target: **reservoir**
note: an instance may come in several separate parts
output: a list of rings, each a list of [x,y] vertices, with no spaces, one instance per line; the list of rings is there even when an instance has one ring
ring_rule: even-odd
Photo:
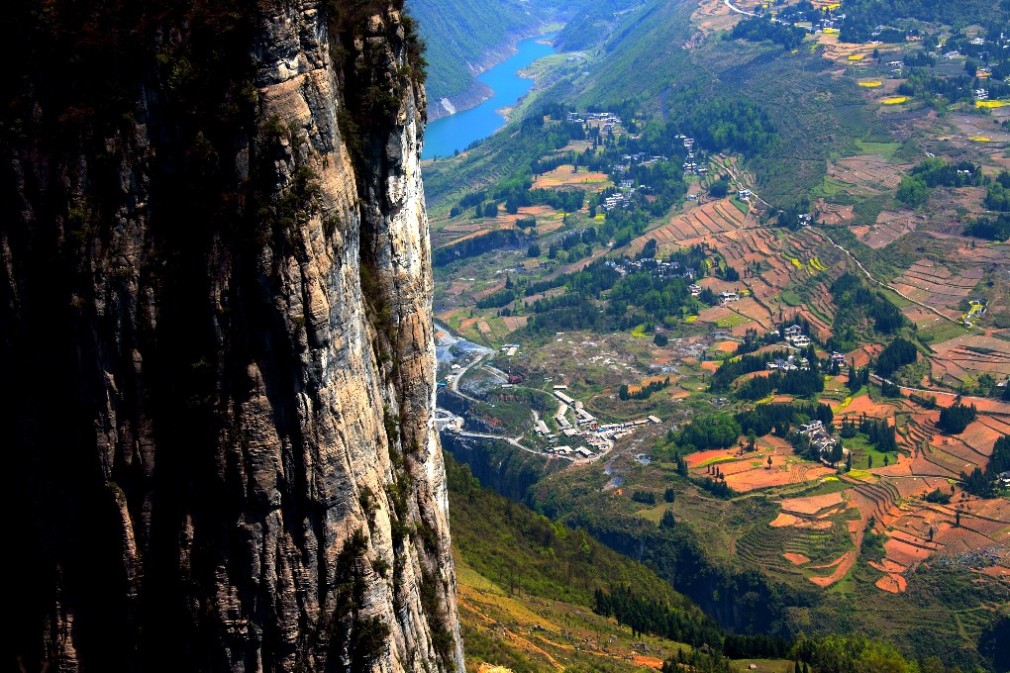
[[[473,142],[486,138],[505,125],[505,119],[496,111],[514,104],[524,95],[530,91],[534,83],[532,79],[520,77],[517,73],[538,59],[556,52],[553,47],[543,42],[551,39],[554,35],[543,35],[523,40],[517,44],[517,53],[498,65],[486,71],[477,78],[493,90],[493,96],[476,107],[436,120],[428,125],[425,133],[423,155],[425,159],[450,156],[457,150],[462,151]]]

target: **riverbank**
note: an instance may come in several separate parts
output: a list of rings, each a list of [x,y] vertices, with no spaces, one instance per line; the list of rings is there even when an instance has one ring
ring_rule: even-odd
[[[423,158],[428,159],[448,157],[493,134],[508,122],[501,110],[512,107],[534,87],[534,80],[523,75],[523,71],[537,60],[555,53],[553,46],[549,42],[555,35],[546,33],[517,42],[515,54],[498,65],[482,74],[478,81],[492,90],[493,95],[477,106],[430,122],[426,131]]]
[[[477,78],[516,55],[518,44],[523,41],[545,35],[554,35],[564,27],[563,23],[548,23],[535,26],[509,35],[504,42],[489,50],[478,62],[471,64],[471,68],[474,78],[472,85],[461,93],[428,101],[428,119],[429,123],[463,112],[478,106],[493,96],[492,89]]]

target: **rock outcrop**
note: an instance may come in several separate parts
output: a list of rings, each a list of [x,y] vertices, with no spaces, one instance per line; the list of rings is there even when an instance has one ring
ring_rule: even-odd
[[[425,106],[414,27],[397,0],[316,0],[132,3],[56,2],[13,10],[11,49],[29,70],[8,77],[10,99],[0,118],[4,164],[0,200],[0,329],[8,401],[0,412],[15,529],[12,615],[17,623],[4,654],[26,671],[408,671],[463,670],[443,468],[433,420],[434,380],[430,254],[418,156]]]

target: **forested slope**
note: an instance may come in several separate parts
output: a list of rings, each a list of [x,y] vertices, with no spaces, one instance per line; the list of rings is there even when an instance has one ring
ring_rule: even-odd
[[[477,84],[474,78],[477,72],[506,54],[511,37],[532,31],[545,20],[546,12],[519,0],[409,0],[408,7],[419,23],[421,35],[427,46],[426,56],[429,66],[427,84],[428,97],[432,105],[443,98],[452,98],[465,93]]]

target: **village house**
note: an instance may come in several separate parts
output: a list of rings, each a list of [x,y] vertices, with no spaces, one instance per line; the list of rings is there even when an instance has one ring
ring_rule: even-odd
[[[795,336],[788,340],[794,347],[799,348],[806,348],[811,344],[811,340],[805,335],[801,335]]]
[[[798,325],[791,325],[784,328],[782,332],[782,337],[787,340],[788,340],[794,337],[803,335],[803,330],[802,326]]]
[[[822,461],[831,465],[829,457],[838,442],[836,438],[829,434],[820,420],[815,420],[800,426],[798,433],[808,438],[811,446],[817,449]],[[848,450],[843,448],[842,452],[843,456],[849,454]]]

